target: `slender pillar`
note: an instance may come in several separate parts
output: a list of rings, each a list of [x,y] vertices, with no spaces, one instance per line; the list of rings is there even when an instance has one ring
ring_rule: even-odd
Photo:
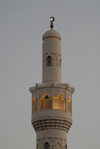
[[[42,38],[43,42],[42,57],[43,62],[42,60],[43,70],[42,68],[43,74],[43,83],[48,82],[57,82],[61,83],[61,37],[59,33],[55,30],[52,29],[50,30],[45,33],[44,34]]]

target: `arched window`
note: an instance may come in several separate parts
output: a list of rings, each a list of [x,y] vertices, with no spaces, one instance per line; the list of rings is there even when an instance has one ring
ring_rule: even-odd
[[[72,99],[70,95],[67,101],[67,112],[72,114]]]
[[[38,149],[38,145],[37,143],[36,149]]]
[[[61,66],[61,58],[60,60],[60,68]]]
[[[67,143],[65,146],[65,149],[67,149]]]
[[[32,97],[34,98],[31,100],[33,100],[32,109],[32,113],[37,111],[38,107],[38,101],[36,97]]]
[[[62,94],[58,94],[58,96],[55,96],[53,102],[53,109],[58,110],[66,111],[65,110],[65,99]]]
[[[52,66],[52,57],[50,56],[48,56],[46,60],[46,65],[48,66]]]
[[[44,149],[50,149],[50,146],[48,142],[47,141],[44,145]]]

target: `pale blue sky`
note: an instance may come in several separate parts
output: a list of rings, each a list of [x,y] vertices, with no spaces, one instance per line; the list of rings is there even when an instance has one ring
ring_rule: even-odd
[[[94,149],[100,148],[100,0],[0,0],[0,148],[3,149],[35,149],[35,133],[31,125],[31,95],[28,90],[30,86],[34,86],[36,82],[41,83],[42,75],[42,41],[41,39],[44,32],[49,29],[49,17],[53,15],[56,19],[55,24],[55,29],[61,33],[62,37],[62,79],[64,83],[69,83],[73,87],[75,87],[75,92],[73,96],[73,124],[68,134],[68,149]]]

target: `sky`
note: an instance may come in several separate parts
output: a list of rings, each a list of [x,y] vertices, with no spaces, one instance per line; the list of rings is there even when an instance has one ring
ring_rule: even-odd
[[[49,30],[49,16],[55,16],[55,21],[54,25],[56,30],[60,32],[62,37],[62,77],[63,83],[67,83],[71,85],[70,86],[75,88],[75,92],[73,95],[73,124],[68,134],[68,149],[95,149],[100,148],[100,79],[100,0],[0,0],[0,148],[3,149],[35,149],[36,142],[35,138],[36,138],[35,132],[31,124],[31,94],[29,91],[29,87],[33,86],[37,83],[42,83],[42,36],[45,31]]]

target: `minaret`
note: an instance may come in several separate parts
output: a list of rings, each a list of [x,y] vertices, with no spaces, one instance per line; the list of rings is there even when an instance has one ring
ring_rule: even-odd
[[[72,124],[72,94],[75,90],[69,86],[69,84],[62,83],[61,78],[61,36],[59,32],[53,29],[53,23],[55,19],[54,17],[50,17],[50,23],[51,21],[50,27],[51,29],[44,33],[42,37],[42,42],[43,40],[42,47],[42,83],[38,84],[37,83],[35,87],[32,87],[29,89],[32,94],[32,124],[35,130],[36,134],[36,149],[67,149],[67,134]]]

